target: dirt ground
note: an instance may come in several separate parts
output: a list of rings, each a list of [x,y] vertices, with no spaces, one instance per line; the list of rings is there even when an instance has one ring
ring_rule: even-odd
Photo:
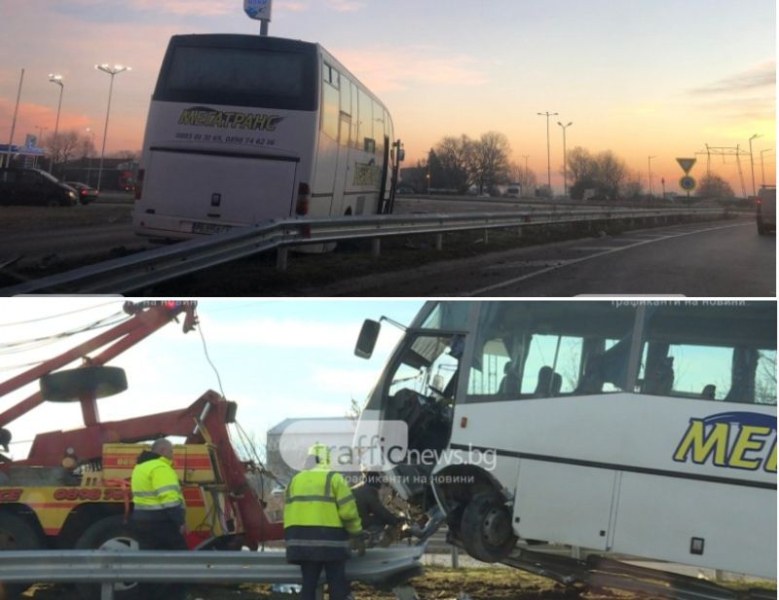
[[[562,587],[550,580],[505,568],[464,568],[428,567],[422,575],[410,581],[420,600],[551,600],[580,598],[586,600],[598,600],[617,599],[629,600],[646,597],[617,591],[607,590],[587,592]],[[190,590],[190,600],[294,600],[298,595],[274,593],[269,585],[243,584],[234,586],[193,586]],[[79,600],[79,596],[71,586],[57,585],[38,585],[24,593],[23,598],[37,600]],[[356,600],[394,600],[395,596],[391,590],[380,590],[360,584],[353,584],[353,590]]]

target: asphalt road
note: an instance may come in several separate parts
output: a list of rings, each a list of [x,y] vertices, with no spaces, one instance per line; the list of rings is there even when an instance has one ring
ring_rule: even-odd
[[[618,235],[583,239],[512,250],[466,260],[428,265],[403,272],[344,282],[319,290],[322,295],[399,296],[433,296],[566,297],[584,295],[680,295],[692,297],[776,297],[776,236],[758,236],[752,219],[733,222],[710,222],[632,231]]]

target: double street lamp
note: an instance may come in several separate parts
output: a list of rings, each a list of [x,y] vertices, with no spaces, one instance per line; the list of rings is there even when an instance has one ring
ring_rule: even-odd
[[[110,76],[110,80],[108,101],[100,159],[98,175],[97,190],[100,191],[104,157],[110,111],[113,85],[115,75],[125,71],[130,71],[131,67],[120,65],[115,65],[111,66],[107,64],[103,64],[99,65],[95,65],[95,69],[106,73]]]
[[[568,122],[565,126],[558,120],[558,125],[562,128],[563,134],[563,164],[564,186],[564,196],[567,197],[568,196],[567,185],[567,162],[566,139],[566,129],[574,123]]]
[[[549,116],[558,116],[558,113],[551,113],[547,111],[543,113],[539,112],[536,114],[539,116],[546,116],[547,143],[548,173],[548,185],[550,196],[552,191],[551,182],[551,168],[550,145]]]

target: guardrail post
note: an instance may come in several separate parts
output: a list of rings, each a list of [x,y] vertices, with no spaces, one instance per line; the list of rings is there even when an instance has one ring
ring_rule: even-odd
[[[286,271],[288,264],[288,247],[279,247],[277,250],[276,269],[280,271]]]
[[[381,238],[375,237],[377,238],[372,238],[371,243],[371,255],[374,257],[379,257],[381,252]]]
[[[419,598],[414,589],[414,588],[408,585],[404,585],[393,588],[393,592],[395,596],[396,600],[419,600]]]
[[[442,251],[443,247],[443,234],[438,232],[435,236],[435,249],[438,251]]]
[[[459,568],[459,547],[452,545],[451,554],[451,562],[452,568],[456,569]]]
[[[489,231],[488,229],[484,229],[483,238],[484,243],[486,246],[489,242]]]
[[[101,584],[101,597],[100,595],[101,600],[114,600],[114,583],[105,582]]]

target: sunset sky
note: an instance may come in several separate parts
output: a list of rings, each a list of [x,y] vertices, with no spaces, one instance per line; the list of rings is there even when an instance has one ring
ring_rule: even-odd
[[[504,133],[510,142],[513,160],[534,170],[540,183],[545,182],[547,165],[546,120],[539,112],[559,112],[550,121],[552,185],[562,192],[562,131],[556,121],[573,122],[566,135],[568,151],[579,145],[592,153],[611,150],[647,183],[649,156],[655,193],[664,177],[667,191],[678,191],[677,182],[683,174],[675,159],[705,151],[705,146],[740,149],[744,188],[751,195],[749,137],[759,135],[752,143],[756,184],[764,182],[775,183],[776,0],[483,0],[274,0],[270,35],[320,42],[382,99],[394,117],[396,137],[403,140],[409,167],[447,135],[477,137],[490,130]],[[133,70],[116,76],[106,152],[140,149],[150,97],[167,42],[173,33],[258,33],[260,24],[244,15],[242,0],[0,0],[0,144],[8,143],[21,70],[25,70],[14,143],[23,143],[26,134],[53,134],[60,88],[48,81],[48,73],[62,74],[65,85],[59,130],[94,131],[98,150],[102,139],[110,77],[94,69],[95,63],[128,64]],[[742,190],[735,157],[712,156],[711,170],[730,181],[738,195]],[[691,174],[699,178],[705,174],[707,156],[700,154]]]

